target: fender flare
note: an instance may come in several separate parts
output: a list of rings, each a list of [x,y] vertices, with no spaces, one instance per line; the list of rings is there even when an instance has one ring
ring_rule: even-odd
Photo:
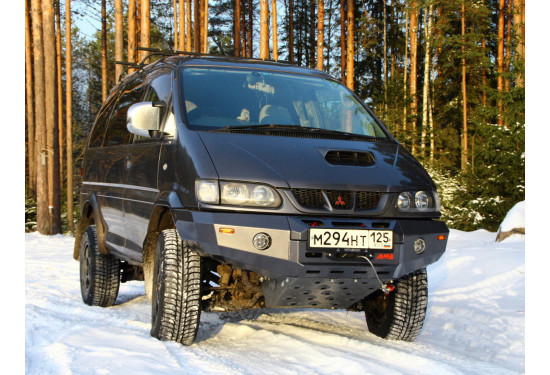
[[[98,249],[101,254],[110,254],[105,244],[105,233],[106,225],[103,220],[95,194],[90,193],[85,202],[83,202],[80,214],[80,218],[75,233],[75,242],[74,246],[73,257],[75,260],[79,260],[80,244],[82,235],[88,226],[92,224],[96,225],[98,245]],[[92,213],[93,219],[89,218]]]

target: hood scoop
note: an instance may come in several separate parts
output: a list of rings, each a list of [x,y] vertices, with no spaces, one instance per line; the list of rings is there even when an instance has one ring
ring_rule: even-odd
[[[351,151],[337,150],[332,150],[327,152],[325,156],[325,160],[330,164],[335,165],[356,166],[360,166],[367,167],[375,165],[375,160],[374,155],[370,152]]]

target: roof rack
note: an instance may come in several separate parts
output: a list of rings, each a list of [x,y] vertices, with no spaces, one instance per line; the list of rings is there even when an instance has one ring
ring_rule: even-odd
[[[125,62],[119,61],[115,61],[115,64],[118,64],[127,66],[124,70],[120,75],[118,81],[120,82],[124,74],[128,72],[129,69],[136,69],[141,70],[146,65],[145,61],[153,56],[176,56],[180,55],[191,56],[200,56],[221,58],[234,59],[242,59],[262,61],[269,61],[289,64],[294,65],[288,61],[282,60],[277,61],[268,59],[239,57],[227,55],[217,55],[205,53],[193,52],[176,50],[176,51],[157,48],[145,47],[136,47],[135,50],[138,51],[146,51],[150,53],[143,58],[140,63]]]

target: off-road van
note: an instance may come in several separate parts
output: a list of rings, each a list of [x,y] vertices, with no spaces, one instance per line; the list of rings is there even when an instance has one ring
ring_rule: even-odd
[[[384,338],[411,341],[420,333],[426,313],[428,290],[426,266],[438,260],[446,249],[448,230],[440,218],[440,202],[432,179],[358,96],[324,72],[276,62],[204,56],[170,56],[136,70],[116,85],[99,111],[89,137],[82,168],[83,179],[80,192],[81,214],[75,240],[74,258],[80,261],[80,278],[83,301],[89,305],[110,306],[115,303],[121,281],[144,280],[146,293],[152,300],[152,336],[189,345],[196,338],[201,311],[227,311],[268,307],[340,309],[365,312],[368,331]]]

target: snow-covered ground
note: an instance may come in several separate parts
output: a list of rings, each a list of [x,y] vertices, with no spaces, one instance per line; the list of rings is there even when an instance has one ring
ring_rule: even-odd
[[[172,342],[162,342],[150,337],[150,302],[145,298],[143,282],[122,283],[116,306],[109,308],[90,307],[82,303],[79,286],[79,264],[72,259],[73,238],[68,236],[42,236],[37,233],[25,234],[25,366],[27,374],[343,374],[514,374],[525,372],[525,241],[523,236],[514,235],[501,243],[494,243],[495,234],[486,231],[464,232],[452,230],[447,250],[439,262],[428,268],[430,298],[427,317],[422,333],[414,343],[386,341],[368,333],[363,313],[307,309],[259,310],[237,313],[203,313],[196,343],[188,348]]]

